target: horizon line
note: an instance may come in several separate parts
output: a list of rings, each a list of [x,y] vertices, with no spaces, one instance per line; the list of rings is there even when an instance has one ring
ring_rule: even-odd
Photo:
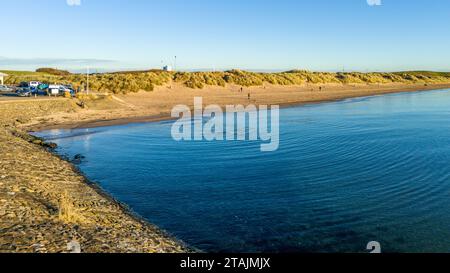
[[[205,68],[187,68],[170,71],[173,72],[184,72],[188,73],[203,72],[226,72],[236,70],[247,72],[258,73],[279,73],[295,71],[303,71],[321,73],[389,73],[412,72],[437,72],[450,73],[450,70],[440,70],[417,69],[395,70],[349,70],[339,70],[335,69],[325,70],[306,69],[302,68],[280,69],[258,69],[226,68],[217,69]],[[164,70],[161,68],[131,68],[117,69],[99,68],[89,67],[90,73],[91,74],[117,73],[124,72],[124,73],[131,72],[139,72],[160,71]],[[67,71],[73,74],[79,74],[86,73],[88,68],[84,69],[67,69],[49,66],[47,67],[46,66],[40,68],[50,68],[60,70]],[[0,68],[0,71],[27,72],[36,72],[37,69],[16,69]]]

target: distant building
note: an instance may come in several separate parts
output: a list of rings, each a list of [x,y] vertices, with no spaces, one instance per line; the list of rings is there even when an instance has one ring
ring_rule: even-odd
[[[164,66],[163,69],[165,71],[170,71],[168,72],[173,71],[173,68],[170,66]]]
[[[9,76],[7,74],[3,73],[0,72],[0,84],[3,85],[4,85],[4,77]]]

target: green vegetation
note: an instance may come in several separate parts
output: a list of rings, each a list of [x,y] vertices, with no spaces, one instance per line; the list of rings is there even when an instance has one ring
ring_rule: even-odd
[[[92,74],[89,79],[90,89],[101,92],[124,93],[143,91],[153,91],[155,86],[162,86],[173,81],[194,89],[200,89],[206,86],[224,86],[228,84],[234,84],[242,86],[260,86],[265,83],[277,85],[329,84],[370,84],[403,83],[428,84],[439,83],[450,83],[450,73],[444,72],[415,71],[409,72],[381,73],[361,73],[357,72],[341,73],[314,72],[298,70],[276,73],[260,73],[235,70],[220,72],[169,72],[158,70],[149,70],[147,71],[129,71],[99,74]],[[36,72],[16,71],[1,71],[10,75],[6,80],[6,84],[17,84],[23,81],[30,81],[35,80],[48,83],[72,84],[74,88],[84,90],[86,83],[86,76],[82,74],[71,74],[66,71],[51,69],[40,69]]]
[[[360,73],[356,72],[344,73],[335,73],[313,72],[298,70],[276,73],[258,73],[235,70],[219,72],[176,73],[173,81],[181,83],[191,88],[202,88],[206,85],[226,86],[224,84],[234,84],[244,86],[260,86],[266,83],[277,85],[291,85],[314,84],[328,84],[332,83],[339,84],[373,84],[396,83],[450,83],[450,73],[430,72],[419,72],[379,73]]]
[[[402,72],[396,72],[392,74],[402,75],[405,74],[413,75],[417,77],[422,77],[422,76],[430,78],[439,77],[450,78],[450,72],[442,72],[424,71],[406,71]]]

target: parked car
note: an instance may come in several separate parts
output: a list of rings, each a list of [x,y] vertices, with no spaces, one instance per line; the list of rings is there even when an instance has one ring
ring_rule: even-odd
[[[63,92],[70,92],[73,96],[75,93],[75,91],[72,85],[68,84],[70,85],[64,85],[60,86],[63,88],[61,88]]]
[[[33,95],[42,96],[46,96],[48,95],[47,90],[41,90],[37,88],[36,89],[32,89],[32,95],[35,96]]]
[[[75,92],[74,90],[69,87],[71,86],[63,85],[60,88],[60,94],[61,96],[65,96],[66,93],[70,93],[70,94],[72,97],[75,96]]]
[[[12,92],[13,90],[13,89],[5,85],[0,85],[0,92]]]
[[[33,95],[33,92],[31,88],[29,87],[23,87],[18,89],[17,88],[16,94],[20,97],[29,97]]]
[[[16,87],[21,88],[26,88],[30,87],[29,83],[27,82],[22,82]]]
[[[40,83],[37,87],[38,90],[45,90],[49,88],[49,84],[44,83]]]
[[[75,90],[71,84],[67,84],[63,86],[71,90]]]
[[[73,96],[75,95],[75,91],[73,89],[71,85],[60,85],[57,84],[53,85],[49,85],[48,89],[48,93],[51,95],[61,95],[61,96],[65,95],[66,92],[68,92]]]

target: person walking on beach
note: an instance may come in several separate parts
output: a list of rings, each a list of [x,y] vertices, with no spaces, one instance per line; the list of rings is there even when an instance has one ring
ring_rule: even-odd
[[[251,94],[249,92],[248,94],[248,100],[252,99],[251,98]]]

